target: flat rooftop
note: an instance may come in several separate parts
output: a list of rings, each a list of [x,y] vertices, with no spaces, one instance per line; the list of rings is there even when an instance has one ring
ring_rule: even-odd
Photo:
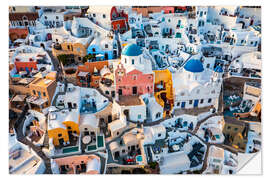
[[[54,81],[50,79],[39,78],[31,83],[34,85],[45,87],[46,87]]]
[[[119,105],[124,106],[129,106],[142,105],[143,103],[141,99],[140,100],[139,96],[119,96],[119,102],[118,100]]]

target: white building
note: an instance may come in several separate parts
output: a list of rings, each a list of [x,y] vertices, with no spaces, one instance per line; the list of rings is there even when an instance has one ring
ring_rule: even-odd
[[[190,108],[202,107],[211,106],[215,104],[219,97],[221,87],[222,79],[222,75],[223,71],[221,67],[216,68],[215,71],[208,69],[205,70],[200,60],[191,59],[187,61],[183,68],[178,72],[172,74],[174,93],[175,98],[174,101],[174,109],[185,108],[189,109]]]

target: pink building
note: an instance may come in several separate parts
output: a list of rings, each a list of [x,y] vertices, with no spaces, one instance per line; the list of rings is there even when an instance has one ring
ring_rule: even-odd
[[[154,89],[153,87],[154,81],[154,74],[152,70],[152,66],[150,60],[146,59],[143,58],[141,48],[134,44],[129,44],[123,49],[121,57],[121,62],[117,67],[115,71],[115,75],[116,91],[120,96],[122,95],[126,96],[131,95],[135,95],[152,94]]]

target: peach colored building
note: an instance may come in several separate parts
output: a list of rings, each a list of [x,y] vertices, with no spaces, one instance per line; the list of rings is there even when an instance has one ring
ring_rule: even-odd
[[[122,64],[120,64],[116,70],[115,72],[116,80],[116,93],[117,91],[119,95],[123,95],[127,96],[128,95],[140,95],[148,93],[151,94],[153,93],[153,74],[145,74],[140,71],[136,69],[133,70],[127,73],[125,68],[124,68]],[[123,72],[123,76],[118,75],[121,74],[122,74]]]
[[[74,155],[76,156],[71,156],[60,158],[54,159],[54,162],[57,164],[59,171],[60,174],[100,174],[101,164],[100,159],[98,156],[94,155]]]

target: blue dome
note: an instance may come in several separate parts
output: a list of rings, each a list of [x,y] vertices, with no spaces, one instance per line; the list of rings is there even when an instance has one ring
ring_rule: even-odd
[[[142,51],[140,47],[135,44],[128,44],[130,45],[126,45],[123,50],[122,53],[122,55],[131,56],[138,56],[142,54]]]
[[[217,67],[213,70],[216,72],[221,73],[223,72],[223,68],[222,67],[218,65],[219,66],[215,66]]]
[[[184,66],[184,68],[186,71],[195,72],[193,73],[203,72],[204,69],[203,66],[202,62],[200,60],[190,59],[192,60],[188,60]]]

